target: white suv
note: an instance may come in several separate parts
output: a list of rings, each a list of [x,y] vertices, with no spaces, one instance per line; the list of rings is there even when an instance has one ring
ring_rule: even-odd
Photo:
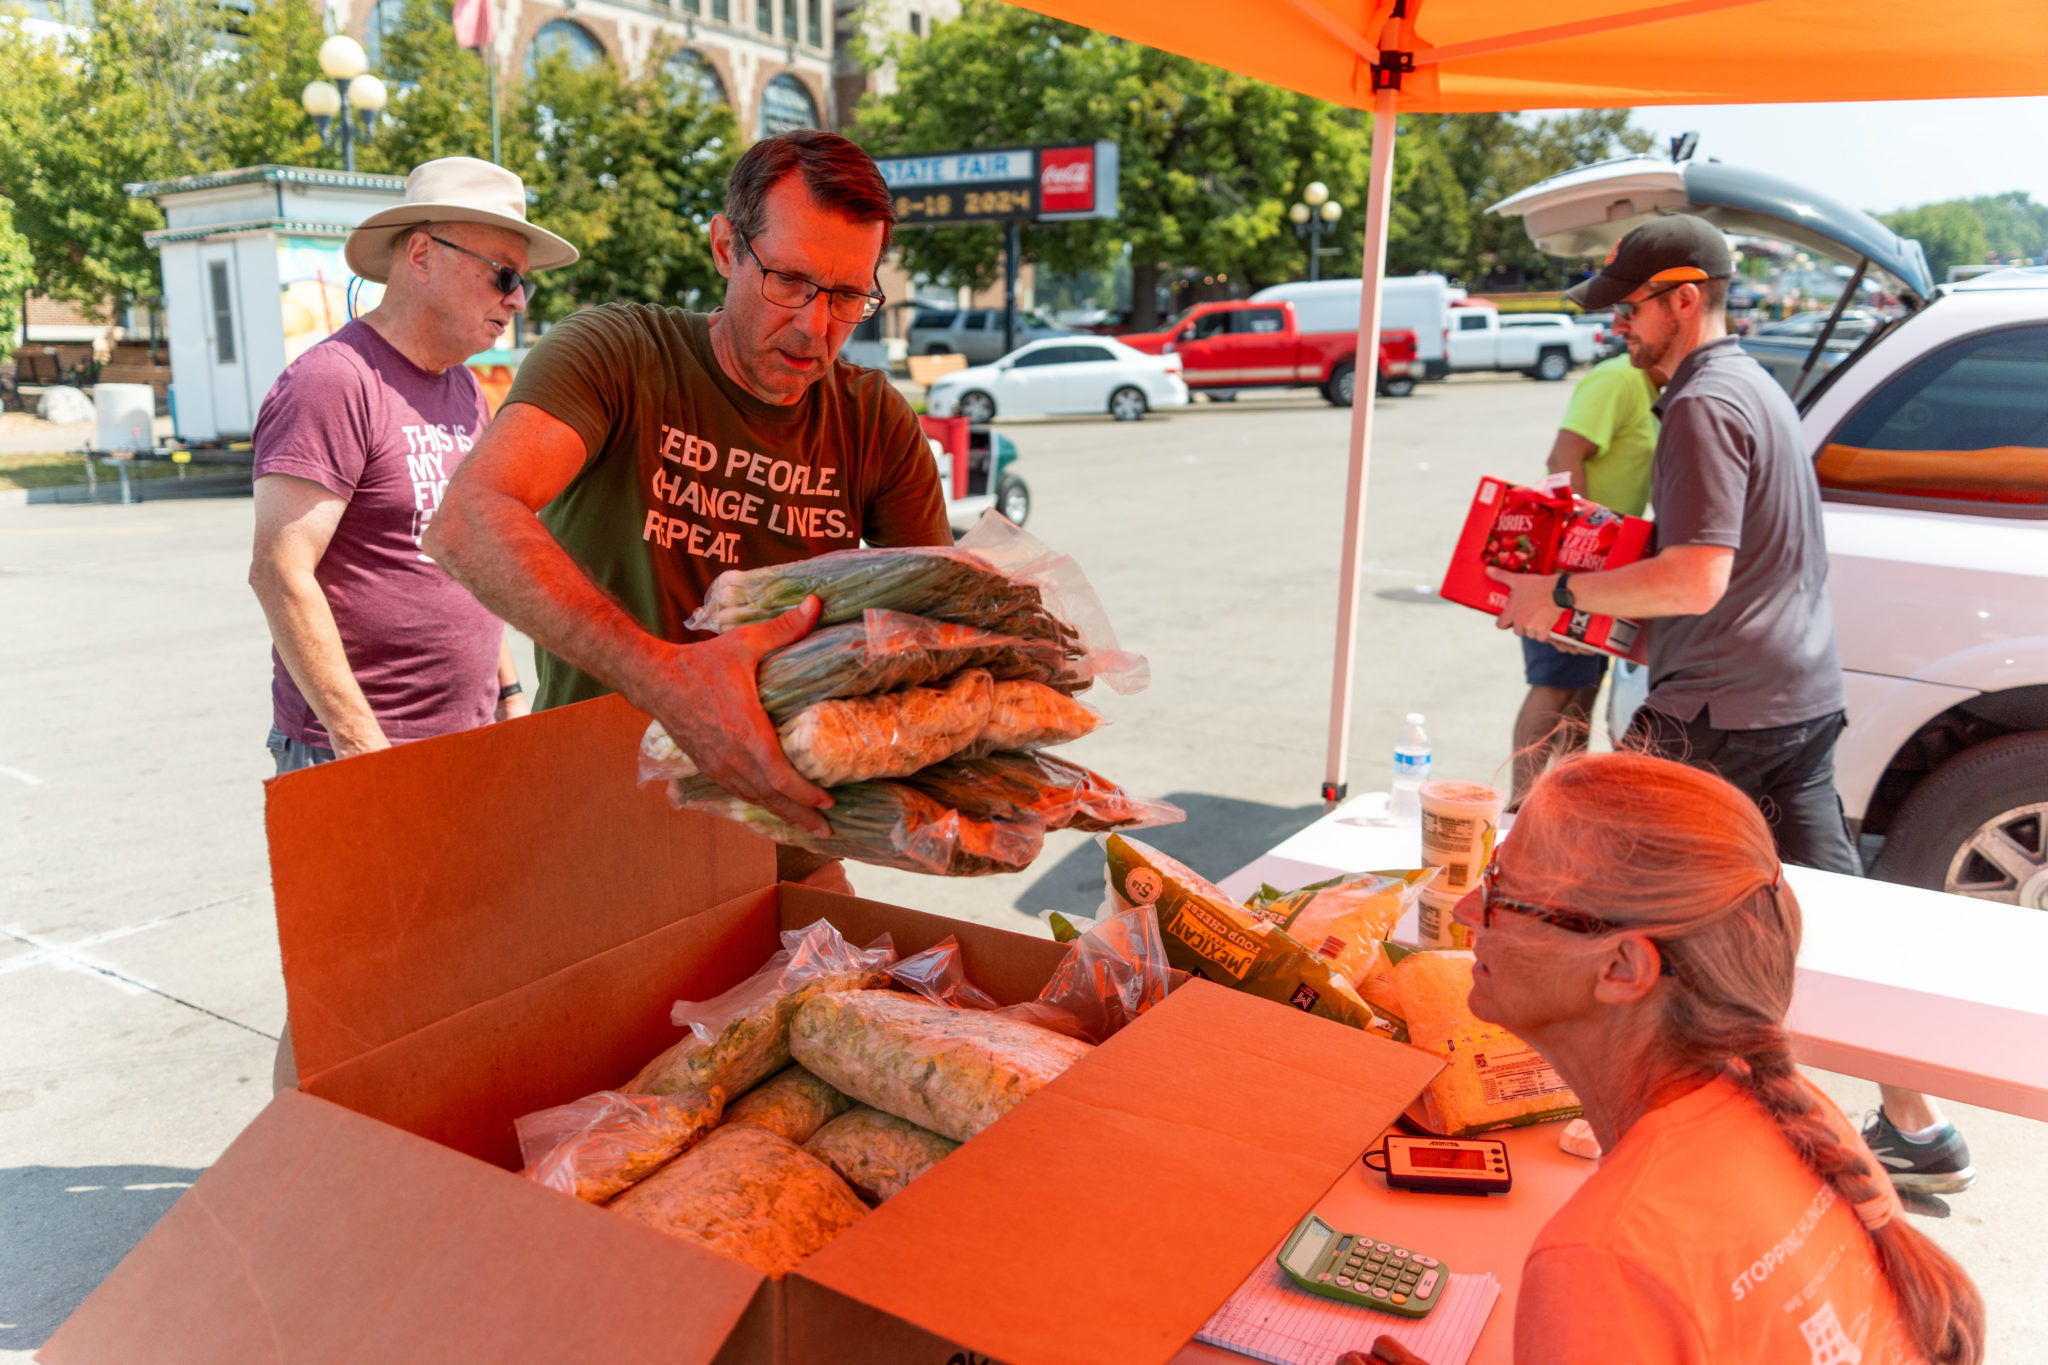
[[[1880,878],[2048,910],[2048,268],[2008,269],[1947,288],[1835,370],[1802,406],[1804,429],[1822,486],[1832,594],[1848,697],[1849,727],[1836,748],[1837,786],[1851,821],[1886,839],[1872,873]]]

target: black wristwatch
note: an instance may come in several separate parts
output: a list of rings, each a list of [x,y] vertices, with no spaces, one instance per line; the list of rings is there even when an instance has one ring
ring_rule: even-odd
[[[497,698],[502,702],[523,692],[523,687],[520,682],[516,681],[501,687]]]
[[[1569,611],[1576,610],[1575,598],[1568,586],[1569,574],[1560,573],[1552,591],[1553,602],[1561,609]]]

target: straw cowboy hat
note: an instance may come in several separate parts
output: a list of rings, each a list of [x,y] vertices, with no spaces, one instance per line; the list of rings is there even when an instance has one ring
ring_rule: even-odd
[[[395,242],[400,229],[423,224],[469,222],[503,227],[524,235],[532,245],[528,272],[572,265],[580,252],[566,240],[526,221],[526,190],[519,176],[495,164],[470,157],[447,157],[420,164],[407,177],[404,201],[365,218],[348,236],[344,248],[345,261],[355,274],[374,283],[386,283]]]

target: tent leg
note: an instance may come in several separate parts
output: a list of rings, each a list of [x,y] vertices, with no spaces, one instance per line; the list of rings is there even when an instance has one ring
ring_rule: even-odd
[[[1349,446],[1349,461],[1325,783],[1321,791],[1327,809],[1345,798],[1358,618],[1358,596],[1372,427],[1376,406],[1382,282],[1384,277],[1399,91],[1380,90],[1374,108],[1371,169],[1365,213],[1361,301]]]

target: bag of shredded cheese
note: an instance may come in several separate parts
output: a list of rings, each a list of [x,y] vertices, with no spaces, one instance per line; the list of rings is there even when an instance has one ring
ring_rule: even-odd
[[[1424,1115],[1429,1127],[1447,1137],[1464,1137],[1499,1129],[1581,1116],[1583,1109],[1577,1097],[1537,1051],[1502,1027],[1477,1019],[1466,1004],[1472,981],[1471,951],[1413,951],[1395,963],[1390,977],[1400,999],[1410,1042],[1445,1058],[1445,1067],[1423,1092]]]

